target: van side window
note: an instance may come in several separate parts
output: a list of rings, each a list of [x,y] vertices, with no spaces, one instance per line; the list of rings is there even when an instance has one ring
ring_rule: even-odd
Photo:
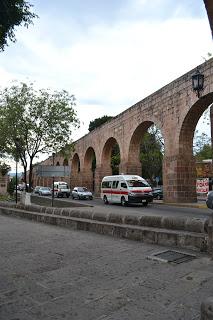
[[[113,189],[116,189],[118,186],[119,181],[113,181],[112,186]]]
[[[126,183],[122,182],[121,183],[121,187],[123,188],[127,188],[127,187]]]
[[[111,188],[111,186],[112,182],[110,181],[103,181],[102,184],[102,188]]]

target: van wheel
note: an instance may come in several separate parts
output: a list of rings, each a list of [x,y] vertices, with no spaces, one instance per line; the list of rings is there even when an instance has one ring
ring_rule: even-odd
[[[126,206],[127,204],[127,203],[124,197],[122,197],[121,200],[121,204],[122,206]]]
[[[104,203],[104,204],[108,204],[108,200],[106,196],[105,195],[103,199]]]
[[[144,202],[141,204],[145,207],[149,206],[148,205],[148,202]]]

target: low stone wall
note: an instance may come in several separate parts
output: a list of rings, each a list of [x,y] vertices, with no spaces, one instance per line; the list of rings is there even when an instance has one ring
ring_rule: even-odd
[[[76,207],[75,209],[71,208],[63,208],[47,207],[36,205],[29,205],[17,204],[15,207],[18,209],[22,209],[24,210],[63,216],[79,218],[88,219],[106,222],[120,224],[140,226],[149,227],[160,228],[172,230],[179,230],[192,232],[199,233],[207,233],[208,229],[209,219],[207,218],[172,217],[164,216],[151,216],[153,215],[145,216],[139,216],[131,214],[128,215],[112,213],[105,213],[94,211],[91,207],[91,209],[84,210],[83,208]]]
[[[98,212],[91,208],[61,208],[43,207],[36,205],[25,205],[21,204],[13,205],[6,203],[0,205],[0,214],[12,215],[30,219],[34,221],[52,224],[78,230],[90,231],[107,235],[150,243],[156,244],[203,251],[207,251],[208,247],[208,219],[178,218],[159,216],[146,216],[126,215]]]

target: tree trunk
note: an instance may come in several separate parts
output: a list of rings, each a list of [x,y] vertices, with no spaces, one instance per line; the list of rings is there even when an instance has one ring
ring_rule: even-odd
[[[32,182],[33,168],[32,159],[30,159],[29,175],[29,192],[32,192],[33,187]]]

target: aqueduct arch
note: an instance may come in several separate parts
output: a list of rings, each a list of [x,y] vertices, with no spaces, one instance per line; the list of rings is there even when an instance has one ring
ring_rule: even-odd
[[[112,137],[110,137],[105,143],[103,147],[103,148],[101,156],[101,160],[102,172],[104,172],[104,175],[112,175],[111,161],[111,157],[113,148],[117,143],[120,149],[119,143],[116,138]]]
[[[81,184],[81,180],[82,182],[81,175],[81,162],[78,153],[75,153],[72,158],[71,163],[71,181],[74,186],[82,185]]]
[[[165,201],[170,202],[188,202],[195,201],[196,197],[194,179],[194,162],[192,152],[192,143],[195,126],[203,111],[212,103],[213,97],[213,58],[199,66],[200,72],[204,74],[205,79],[204,90],[200,99],[197,98],[191,87],[191,77],[195,72],[195,68],[131,107],[114,118],[110,121],[75,142],[75,153],[71,162],[71,187],[84,182],[84,178],[80,166],[84,161],[85,154],[89,146],[94,150],[96,157],[95,184],[95,190],[98,194],[101,180],[105,173],[102,163],[102,155],[104,143],[111,137],[118,141],[121,155],[120,172],[129,173],[137,173],[138,169],[138,163],[135,157],[128,157],[129,152],[134,150],[134,144],[137,144],[137,133],[133,131],[143,123],[156,123],[163,134],[165,143],[165,151],[163,167],[163,173]],[[206,8],[211,30],[213,35],[213,4],[212,0],[203,0]],[[49,165],[49,158],[41,163]],[[39,178],[35,176],[34,180],[37,185]],[[42,184],[46,183],[42,179]]]
[[[140,151],[140,146],[144,135],[151,126],[155,124],[154,120],[152,121],[145,121],[139,124],[135,129],[130,138],[128,150],[128,163],[126,167],[126,173],[130,173],[134,172],[136,174],[141,175],[141,170],[143,166],[143,165],[140,161],[139,157]]]
[[[117,142],[119,146],[121,159],[120,168],[120,172],[136,174],[141,173],[141,166],[138,156],[138,152],[139,140],[147,130],[153,123],[157,125],[162,132],[165,144],[165,151],[163,167],[163,176],[165,196],[165,201],[170,202],[187,202],[196,201],[194,159],[192,153],[192,144],[195,127],[200,117],[204,111],[213,101],[213,58],[199,66],[199,71],[204,74],[205,80],[202,96],[198,98],[192,88],[191,78],[196,70],[194,69],[137,103],[100,127],[87,134],[76,142],[75,147],[75,151],[79,158],[80,163],[86,168],[87,159],[90,153],[88,148],[93,148],[96,158],[95,183],[95,192],[99,194],[100,188],[100,182],[103,176],[107,174],[111,174],[109,156],[113,144]],[[85,171],[84,170],[77,173],[78,181],[84,182]],[[72,172],[72,186],[76,182],[75,171],[75,163],[73,163]]]
[[[95,175],[96,161],[96,157],[94,149],[91,147],[89,147],[86,151],[84,158],[83,173],[84,177],[84,181],[83,185],[86,186],[90,190],[94,192],[95,190]]]

